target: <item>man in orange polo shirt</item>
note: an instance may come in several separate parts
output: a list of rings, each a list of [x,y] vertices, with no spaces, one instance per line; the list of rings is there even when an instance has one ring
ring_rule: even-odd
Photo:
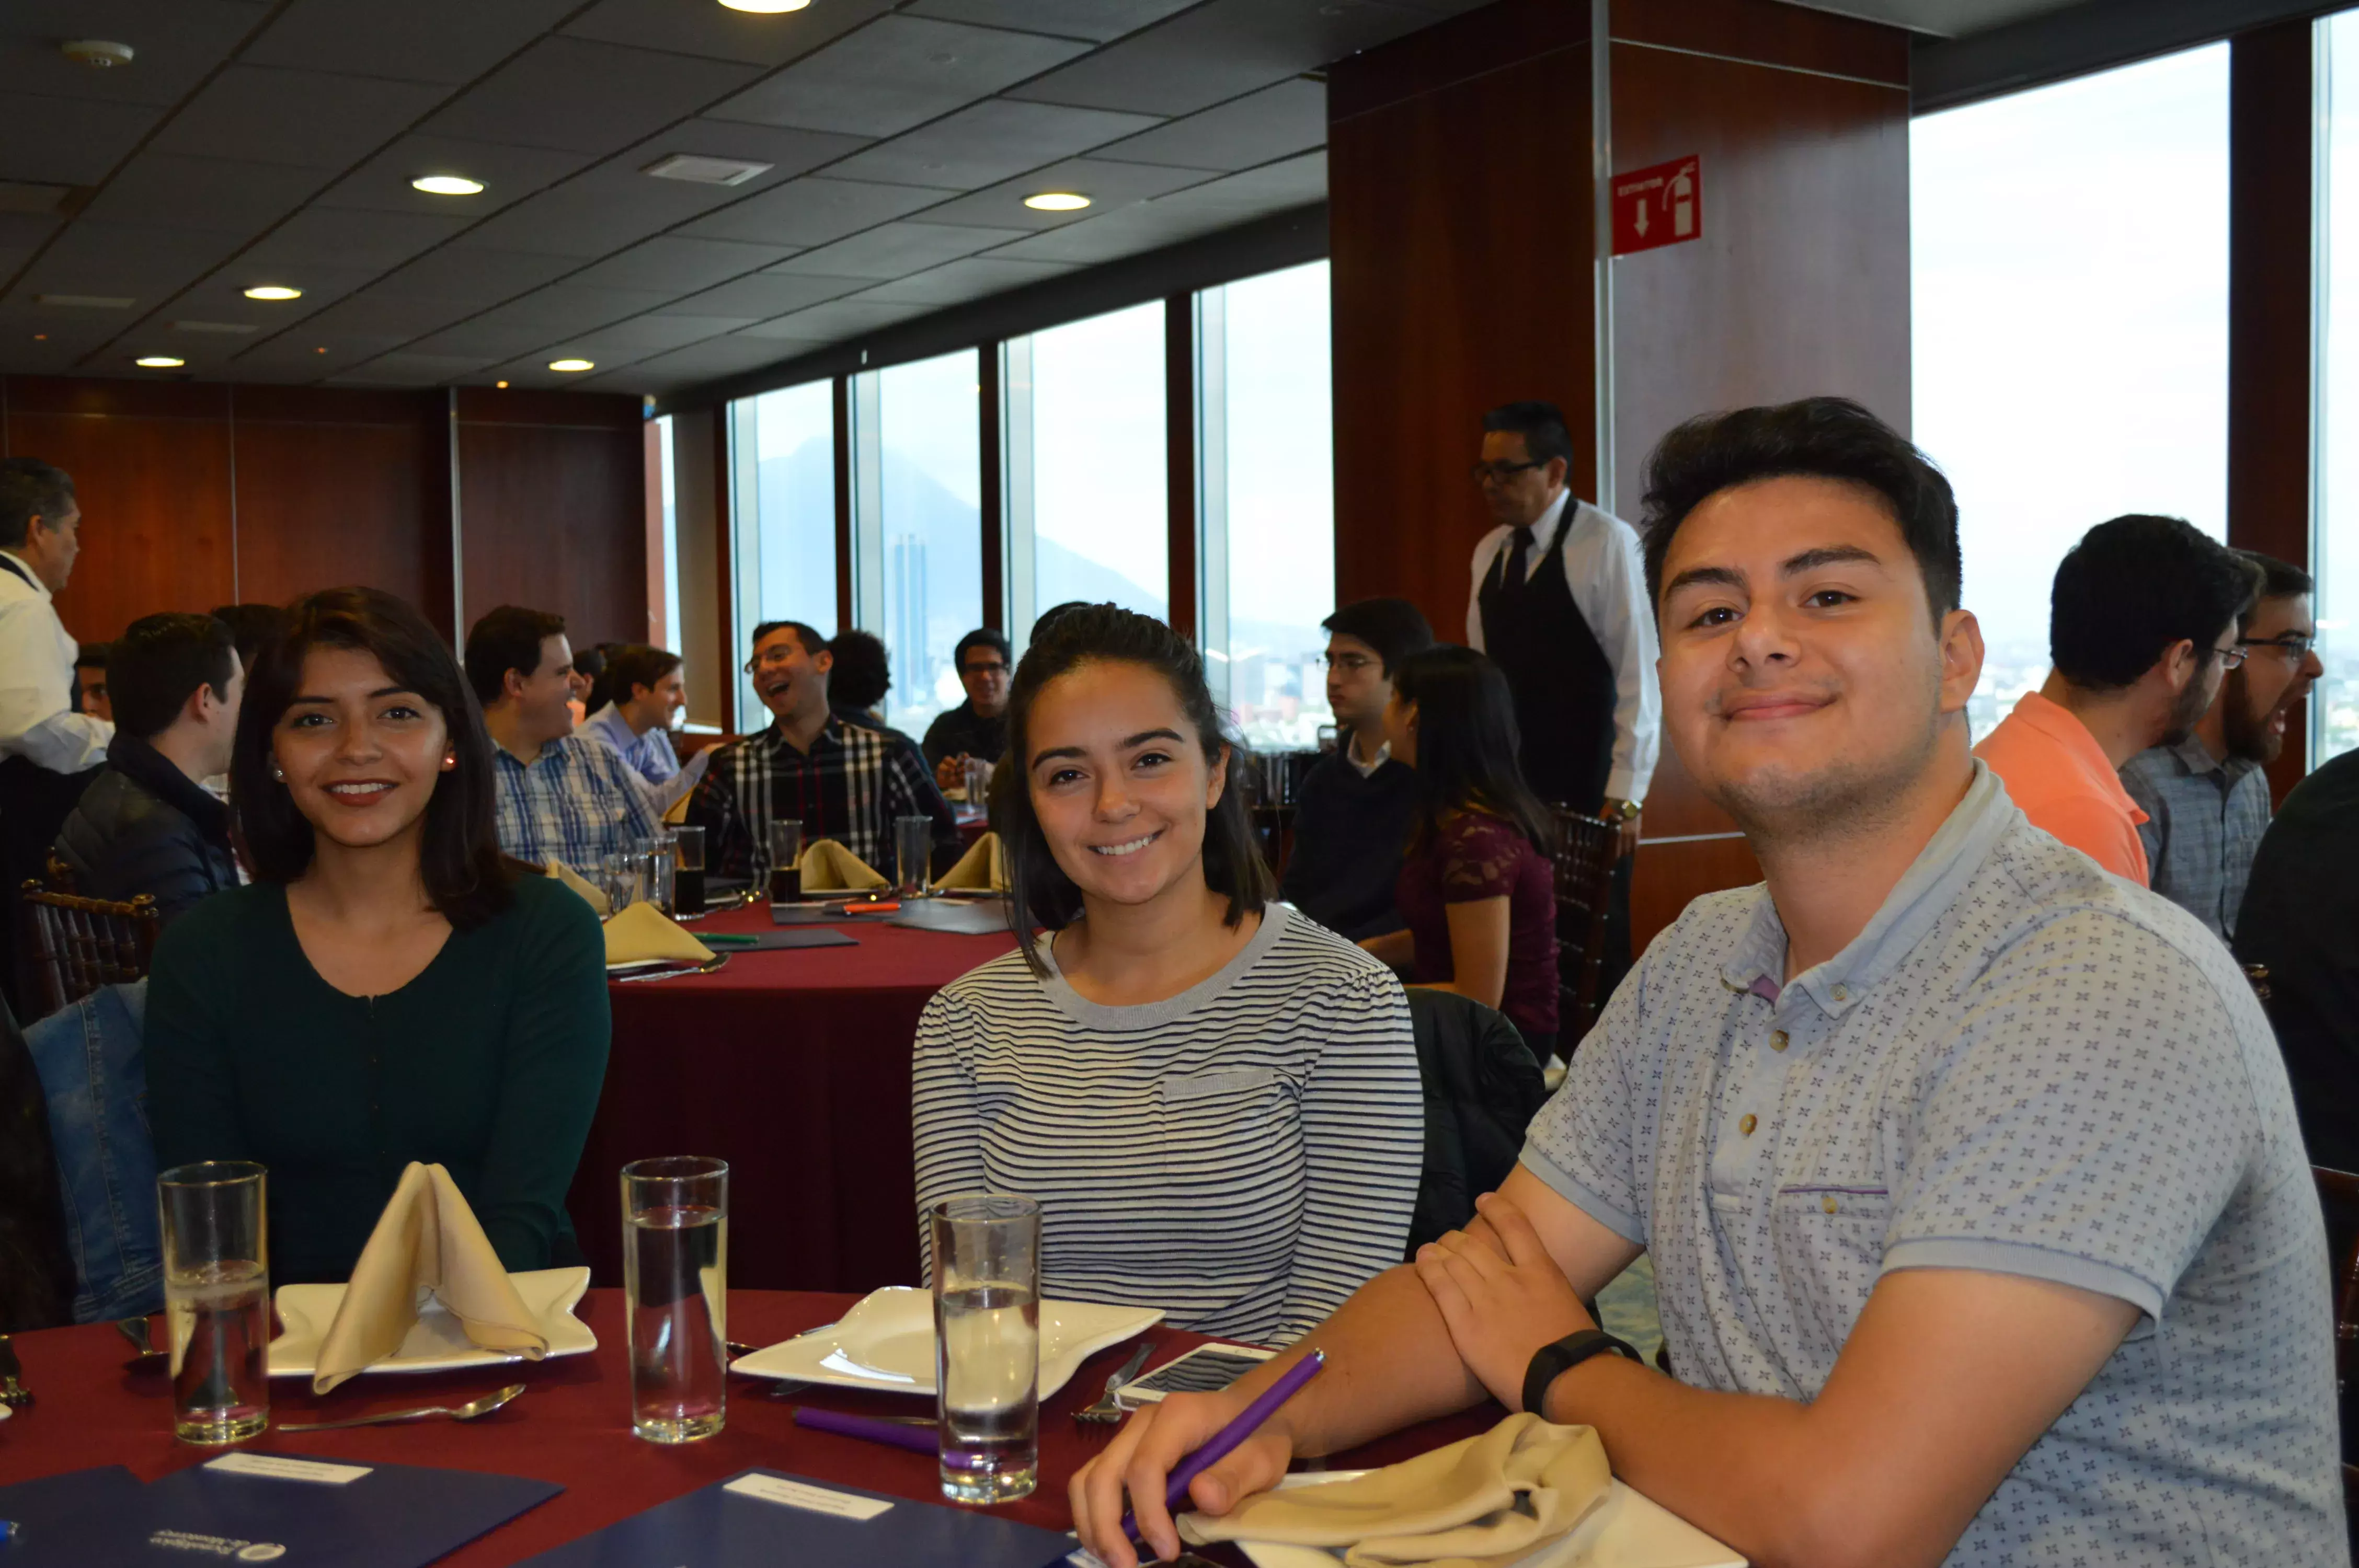
[[[2246,651],[2235,643],[2237,618],[2250,606],[2260,586],[2256,568],[2180,519],[2133,514],[2092,528],[2060,563],[2051,592],[2051,671],[2040,690],[2027,695],[1975,749],[2033,824],[2089,856],[2105,870],[2145,886],[2151,877],[2137,826],[2147,819],[2120,782],[2117,769],[2147,747],[2182,742],[2212,705],[2227,670],[2243,662]]]

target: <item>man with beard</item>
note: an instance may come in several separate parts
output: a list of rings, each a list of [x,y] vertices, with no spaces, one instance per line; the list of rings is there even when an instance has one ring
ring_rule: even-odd
[[[2288,564],[2257,553],[2237,552],[2264,574],[2260,596],[2239,620],[2237,643],[2247,658],[2229,672],[2212,706],[2186,739],[2142,751],[2121,769],[2122,783],[2147,819],[2138,828],[2157,892],[2183,906],[2224,941],[2231,938],[2256,850],[2270,821],[2271,794],[2265,769],[2284,749],[2288,716],[2323,670],[2311,646],[2315,639],[2310,576]]]
[[[1955,502],[1940,470],[1855,403],[1825,398],[1698,419],[1668,436],[1648,464],[1645,568],[1660,629],[1664,725],[1686,771],[1742,827],[1766,881],[1700,898],[1649,946],[1532,1123],[1519,1165],[1469,1225],[1365,1285],[1323,1325],[1224,1391],[1175,1395],[1137,1413],[1071,1487],[1080,1541],[1114,1568],[1144,1556],[1124,1536],[1125,1496],[1155,1554],[1180,1545],[1164,1492],[1169,1472],[1314,1349],[1326,1367],[1189,1488],[1200,1514],[1220,1517],[1313,1456],[1495,1398],[1510,1411],[1596,1430],[1616,1476],[1758,1563],[1833,1568],[2068,1568],[2080,1563],[2348,1565],[2335,1431],[2332,1309],[2321,1213],[2269,1024],[2231,955],[2169,902],[2109,875],[2031,826],[1969,747],[1964,711],[1982,671],[1982,635],[1961,597]],[[1652,1256],[1674,1380],[1599,1330],[1582,1302],[1645,1250]]]
[[[2040,690],[2027,694],[1975,749],[2031,822],[2116,874],[2144,885],[2151,881],[2147,852],[2137,830],[2147,816],[2125,788],[2117,771],[2142,751],[2182,743],[2212,704],[2226,672],[2245,662],[2247,650],[2233,640],[2237,620],[2261,586],[2259,569],[2180,519],[2131,514],[2092,528],[2060,563],[2051,590],[2051,671]]]

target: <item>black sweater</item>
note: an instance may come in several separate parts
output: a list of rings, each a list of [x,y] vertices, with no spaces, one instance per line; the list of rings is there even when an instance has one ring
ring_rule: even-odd
[[[1389,759],[1364,778],[1345,754],[1348,734],[1334,752],[1321,758],[1308,773],[1298,794],[1293,845],[1281,887],[1281,896],[1321,924],[1353,940],[1403,928],[1404,921],[1395,908],[1395,888],[1415,811],[1417,790],[1414,770]]]
[[[143,892],[153,896],[165,923],[214,892],[238,885],[227,806],[190,779],[149,743],[119,730],[109,746],[107,765],[91,784],[56,837],[55,852],[73,871],[76,892],[89,897],[125,902]]]

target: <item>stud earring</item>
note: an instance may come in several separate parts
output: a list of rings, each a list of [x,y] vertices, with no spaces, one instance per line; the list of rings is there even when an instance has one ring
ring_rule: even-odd
[[[272,779],[276,782],[284,783],[286,778],[283,770],[279,764],[273,762],[270,772]]]
[[[455,767],[455,753],[447,753],[440,765],[441,771],[452,771]]]

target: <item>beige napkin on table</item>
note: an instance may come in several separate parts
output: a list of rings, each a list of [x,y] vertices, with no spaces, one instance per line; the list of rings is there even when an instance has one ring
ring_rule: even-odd
[[[607,895],[560,860],[551,858],[547,864],[547,874],[581,896],[603,918],[612,914],[611,903]]]
[[[701,963],[712,959],[714,952],[659,911],[654,903],[640,902],[632,903],[603,926],[607,965],[660,959]]]
[[[1245,1540],[1346,1550],[1343,1561],[1352,1568],[1416,1564],[1425,1568],[1501,1568],[1571,1530],[1610,1490],[1610,1467],[1601,1442],[1592,1427],[1552,1425],[1527,1412],[1509,1416],[1491,1431],[1349,1481],[1256,1494],[1223,1517],[1186,1514],[1178,1521],[1182,1539],[1192,1544]]]
[[[477,1220],[444,1166],[410,1162],[355,1265],[315,1359],[314,1391],[323,1395],[364,1368],[397,1351],[417,1319],[420,1291],[431,1291],[478,1346],[538,1360],[548,1352],[548,1339],[538,1319],[526,1306]]]
[[[823,838],[807,846],[799,862],[803,893],[864,891],[888,887],[889,880],[867,865],[838,840]]]
[[[937,890],[967,890],[1006,892],[1011,887],[1003,841],[994,831],[982,834],[960,860],[931,884]]]

